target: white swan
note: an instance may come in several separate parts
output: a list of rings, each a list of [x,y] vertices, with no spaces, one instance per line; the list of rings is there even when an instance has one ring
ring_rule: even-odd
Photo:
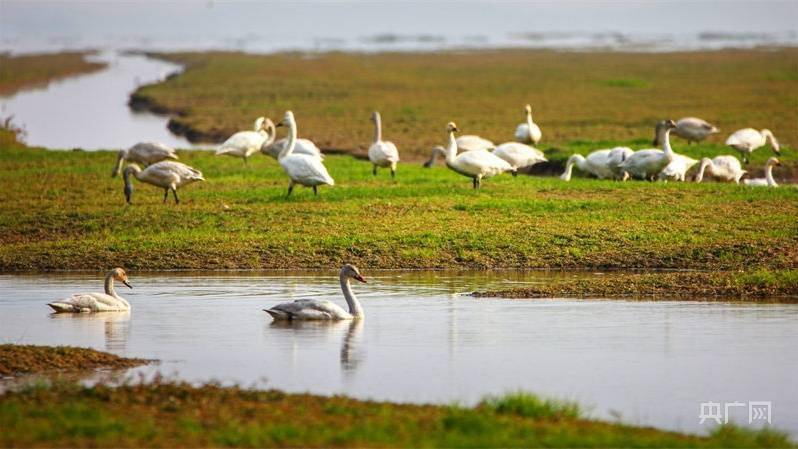
[[[526,122],[518,125],[515,132],[515,140],[522,143],[530,143],[534,145],[537,145],[541,139],[542,135],[541,131],[538,125],[533,122],[531,105],[527,104],[525,107]]]
[[[267,129],[270,125],[273,130],[273,125],[270,120],[263,117],[258,117],[255,122],[253,131],[241,131],[234,134],[218,147],[215,153],[217,155],[226,155],[243,158],[246,165],[249,157],[253,154],[261,150],[262,144],[270,138]]]
[[[439,146],[433,149],[433,154],[442,153],[445,155],[445,162],[448,168],[464,176],[472,178],[473,182],[473,188],[476,189],[480,187],[482,179],[491,177],[508,171],[512,171],[510,164],[504,160],[485,150],[474,150],[465,152],[458,155],[457,152],[458,148],[454,134],[457,130],[456,124],[450,121],[447,125],[447,132],[449,141],[448,148],[444,148]]]
[[[495,148],[495,144],[491,141],[475,135],[464,135],[456,138],[457,149],[459,152],[476,151],[484,150],[485,151],[491,151]],[[440,146],[436,146],[432,151],[430,159],[423,164],[424,167],[429,168],[435,163],[439,154],[445,154],[444,148]]]
[[[205,180],[201,172],[187,165],[178,162],[170,161],[163,161],[149,166],[143,170],[137,164],[129,164],[124,171],[124,191],[127,203],[131,204],[133,188],[130,178],[131,173],[138,180],[164,189],[164,203],[168,199],[168,191],[172,190],[176,205],[180,202],[176,192],[177,188],[197,181],[203,181]]]
[[[276,131],[275,126],[268,118],[266,127],[269,137],[261,146],[260,152],[271,157],[278,159],[279,155],[286,147],[288,143],[288,137],[276,140]],[[302,138],[297,138],[294,150],[294,154],[306,154],[324,160],[324,157],[320,149],[310,140]]]
[[[707,174],[717,180],[730,182],[732,181],[738,184],[747,171],[742,169],[740,162],[736,157],[729,155],[723,155],[710,159],[706,157],[701,160],[701,164],[698,172],[695,178],[695,182],[702,182],[706,170],[708,170]]]
[[[371,119],[374,123],[375,128],[374,135],[374,140],[368,151],[368,155],[369,159],[373,165],[373,175],[376,176],[378,167],[389,167],[391,171],[391,178],[395,177],[396,167],[399,160],[399,156],[398,151],[394,143],[382,140],[381,123],[381,115],[375,110],[372,114]]]
[[[317,194],[317,186],[326,184],[327,185],[334,186],[334,181],[319,158],[305,154],[294,154],[297,138],[297,126],[292,111],[288,110],[285,114],[284,119],[276,126],[287,126],[289,130],[288,145],[281,152],[278,156],[278,161],[290,179],[287,197],[291,194],[296,183],[305,186],[313,188],[314,194]]]
[[[774,157],[768,158],[765,168],[765,178],[748,179],[744,179],[743,182],[745,185],[752,186],[759,186],[778,187],[778,185],[774,179],[772,173],[773,167],[781,165],[780,161]]]
[[[149,165],[167,159],[171,159],[175,160],[179,159],[174,149],[164,144],[156,142],[141,142],[128,149],[119,151],[115,165],[113,170],[111,176],[114,177],[120,174],[124,162],[137,162],[142,164]]]
[[[269,309],[263,310],[270,314],[274,320],[349,320],[365,318],[362,307],[351,288],[350,279],[355,279],[363,283],[366,282],[355,265],[347,264],[340,269],[339,278],[342,291],[349,308],[348,312],[333,302],[325,300],[304,299],[279,304]]]
[[[657,128],[658,141],[662,143],[662,150],[654,149],[647,149],[636,151],[625,160],[619,167],[634,178],[652,180],[673,160],[675,154],[672,150],[669,139],[670,132],[675,126],[674,120],[665,120],[658,123]]]
[[[614,178],[615,179],[624,179],[625,173],[619,166],[634,152],[631,148],[625,147],[617,147],[610,149],[603,149],[590,152],[587,157],[577,154],[572,155],[567,161],[565,170],[559,178],[565,181],[570,181],[572,174],[572,170],[574,165],[581,171],[591,174],[600,179]]]
[[[710,135],[718,133],[719,129],[713,125],[702,119],[694,117],[687,117],[679,119],[676,123],[676,127],[673,131],[674,134],[688,141],[688,145],[693,142],[699,142],[705,139]],[[655,140],[654,146],[658,146],[660,144]]]
[[[506,161],[511,166],[513,176],[517,175],[517,169],[532,166],[539,163],[548,161],[542,151],[525,144],[516,142],[508,142],[500,145],[492,152],[492,154]]]
[[[675,153],[673,159],[658,175],[658,179],[664,181],[672,180],[675,181],[685,181],[686,173],[689,169],[696,165],[699,161],[683,155]]]
[[[736,131],[727,138],[725,144],[738,151],[742,154],[743,161],[747,164],[753,151],[763,146],[769,141],[772,148],[776,154],[780,154],[780,145],[770,130],[766,129],[758,130],[751,128],[746,128]]]
[[[125,272],[122,268],[116,268],[111,270],[106,274],[104,283],[105,289],[105,293],[84,293],[74,294],[70,297],[47,304],[57,313],[109,312],[116,311],[126,311],[130,310],[130,304],[123,298],[117,295],[114,288],[114,281],[116,280],[121,282],[132,290],[132,286],[128,282],[128,278]]]

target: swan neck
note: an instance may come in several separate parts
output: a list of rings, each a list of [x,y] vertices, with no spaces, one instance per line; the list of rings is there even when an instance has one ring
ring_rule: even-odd
[[[374,119],[375,128],[374,133],[374,143],[378,143],[382,140],[381,123],[381,117],[379,113],[376,113]]]
[[[702,182],[706,168],[713,164],[711,160],[708,160],[701,163],[698,173],[697,173],[695,178],[695,182]]]
[[[132,183],[130,179],[131,172],[138,180],[141,169],[135,164],[129,164],[123,172],[124,183],[126,187],[132,187]]]
[[[115,176],[119,175],[122,169],[122,166],[125,159],[126,154],[126,150],[120,150],[118,153],[117,158],[114,169],[111,176]]]
[[[775,186],[777,185],[774,178],[772,173],[773,169],[773,165],[768,164],[766,167],[765,172],[766,179],[768,186]]]
[[[662,149],[668,159],[669,160],[673,160],[674,156],[674,152],[673,151],[670,142],[670,138],[669,140],[671,129],[667,129],[663,131],[662,142]]]
[[[106,294],[113,297],[118,298],[114,287],[114,283],[113,272],[110,272],[106,274],[104,282],[104,289]]]
[[[345,273],[340,273],[339,279],[343,294],[348,305],[350,314],[355,318],[361,318],[364,316],[362,307],[351,288],[350,279]]]
[[[453,131],[449,131],[448,136],[449,143],[448,144],[445,155],[447,161],[453,161],[457,153],[457,144],[455,136]]]
[[[531,133],[531,130],[533,123],[532,113],[530,109],[529,111],[526,112],[526,120],[527,124],[529,127]]]
[[[572,155],[567,161],[565,170],[561,178],[562,179],[566,181],[570,181],[572,174],[573,166],[575,163],[577,158],[576,155]]]
[[[285,147],[278,156],[278,159],[281,159],[285,157],[290,155],[294,150],[296,144],[297,136],[297,127],[295,121],[291,120],[288,126],[289,129],[287,145]]]

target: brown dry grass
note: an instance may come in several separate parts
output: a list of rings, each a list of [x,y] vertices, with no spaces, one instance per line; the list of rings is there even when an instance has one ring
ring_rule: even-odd
[[[54,80],[98,70],[104,67],[102,63],[84,61],[85,52],[64,52],[64,53],[42,54],[15,56],[0,54],[0,95],[8,95],[25,88],[30,88],[44,85]]]
[[[115,369],[128,368],[147,363],[147,360],[119,357],[115,355],[86,348],[64,346],[54,347],[26,345],[0,344],[0,376],[14,376],[22,374],[62,373],[88,371],[99,368],[110,368]]]

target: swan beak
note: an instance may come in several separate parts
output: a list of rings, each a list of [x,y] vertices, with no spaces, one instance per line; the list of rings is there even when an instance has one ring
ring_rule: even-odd
[[[361,275],[357,275],[356,277],[355,275],[355,279],[363,283],[367,283],[367,282]]]
[[[131,289],[134,288],[126,281],[122,281],[124,285]]]
[[[282,121],[278,122],[275,126],[276,127],[280,127],[284,126],[284,123]]]

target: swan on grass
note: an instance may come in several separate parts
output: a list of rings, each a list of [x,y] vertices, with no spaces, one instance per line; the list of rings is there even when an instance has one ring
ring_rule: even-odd
[[[771,157],[767,162],[765,168],[765,178],[747,179],[743,180],[744,184],[748,186],[757,186],[778,187],[778,185],[773,177],[772,171],[774,166],[780,166],[781,164],[779,160],[775,157]]]
[[[545,155],[539,150],[523,143],[513,142],[509,142],[499,145],[492,153],[492,154],[506,161],[511,166],[513,176],[516,176],[518,168],[529,167],[542,162],[547,162]]]
[[[298,154],[294,153],[297,139],[297,125],[293,114],[290,110],[285,113],[284,119],[276,126],[287,126],[289,131],[288,144],[278,155],[278,161],[288,176],[290,181],[287,196],[290,196],[295,185],[298,184],[308,187],[312,187],[315,195],[319,185],[334,185],[334,181],[323,164],[320,158],[304,154]]]
[[[741,178],[745,175],[747,171],[742,169],[741,163],[736,157],[729,155],[722,155],[711,159],[706,157],[701,160],[701,164],[695,178],[695,182],[702,182],[705,174],[719,181],[734,182],[738,185]]]
[[[269,138],[269,134],[266,129],[274,129],[273,125],[269,119],[262,117],[258,117],[255,122],[253,131],[241,131],[234,134],[218,147],[215,153],[217,155],[226,155],[243,158],[246,165],[249,157],[260,150],[262,146]]]
[[[609,178],[618,179],[625,179],[626,173],[619,167],[625,160],[635,152],[629,147],[616,147],[611,149],[603,149],[594,151],[590,153],[585,157],[579,154],[572,155],[567,161],[565,170],[560,178],[565,181],[570,181],[572,174],[573,167],[575,166],[581,171],[592,175],[600,179],[605,179]]]
[[[267,139],[261,146],[260,151],[265,155],[278,159],[280,153],[287,147],[288,141],[287,137],[276,140],[276,130],[275,126],[271,121],[267,119],[267,131],[269,135]],[[302,138],[297,138],[293,154],[304,154],[316,157],[323,161],[324,157],[319,148],[310,140]]]
[[[688,145],[694,142],[698,142],[702,141],[711,135],[719,132],[719,129],[713,125],[702,119],[694,117],[686,117],[678,120],[672,133],[688,141]],[[655,136],[654,146],[661,145],[657,141]]]
[[[364,283],[366,282],[355,265],[345,264],[339,272],[339,282],[349,310],[345,310],[333,302],[325,300],[303,299],[279,304],[269,309],[263,309],[275,320],[351,320],[364,318],[363,308],[351,288],[350,279],[354,279]]]
[[[625,160],[619,167],[626,172],[632,177],[639,179],[653,180],[674,158],[675,153],[672,150],[669,139],[670,131],[676,127],[674,120],[663,120],[657,124],[657,141],[662,143],[662,150],[654,149],[647,149],[636,151]]]
[[[143,170],[137,164],[129,164],[124,171],[124,193],[128,204],[132,204],[133,185],[130,176],[132,175],[140,181],[164,189],[164,202],[167,201],[169,192],[171,189],[176,204],[179,204],[179,199],[176,192],[177,188],[197,181],[203,181],[205,180],[201,172],[187,165],[178,162],[170,161],[163,161],[149,166]]]
[[[446,129],[448,134],[449,144],[447,148],[437,147],[433,148],[434,154],[441,153],[445,156],[445,163],[449,169],[464,176],[472,178],[473,182],[473,189],[479,189],[482,178],[488,178],[509,171],[514,170],[509,163],[490,152],[485,150],[471,150],[457,155],[458,148],[454,133],[458,130],[454,122],[449,122]]]
[[[378,167],[390,168],[392,178],[395,177],[396,167],[399,160],[399,156],[397,148],[394,143],[382,140],[381,119],[379,112],[375,111],[371,114],[371,119],[374,123],[374,140],[368,151],[368,155],[369,159],[373,165],[373,175],[376,176]]]
[[[111,176],[115,177],[121,173],[124,162],[133,162],[148,165],[168,159],[178,160],[179,159],[174,149],[164,144],[156,142],[141,142],[128,149],[119,151],[115,165],[113,170]]]
[[[538,144],[542,137],[542,133],[538,125],[533,122],[532,117],[532,110],[531,105],[527,104],[525,107],[526,122],[518,125],[515,132],[515,140],[521,143],[530,143],[534,145]]]
[[[780,154],[780,144],[770,130],[766,129],[758,130],[751,128],[745,128],[736,131],[727,138],[725,144],[738,151],[742,154],[744,163],[748,163],[751,155],[754,151],[769,142],[773,150],[776,154]]]
[[[130,304],[123,298],[117,294],[114,288],[114,281],[119,281],[128,287],[132,289],[132,287],[128,282],[128,278],[125,272],[122,268],[114,268],[107,273],[104,281],[105,293],[78,293],[64,299],[55,301],[47,305],[57,313],[76,313],[126,311],[130,310]]]
[[[456,138],[457,149],[459,152],[476,151],[484,150],[485,151],[491,151],[495,149],[495,144],[491,141],[475,135],[464,135]],[[427,168],[431,167],[437,160],[438,154],[445,154],[445,152],[441,146],[436,146],[433,149],[429,160],[422,165]]]
[[[658,179],[664,181],[672,180],[673,181],[685,181],[686,173],[689,169],[696,165],[699,161],[683,155],[675,153],[673,159],[658,175]]]

